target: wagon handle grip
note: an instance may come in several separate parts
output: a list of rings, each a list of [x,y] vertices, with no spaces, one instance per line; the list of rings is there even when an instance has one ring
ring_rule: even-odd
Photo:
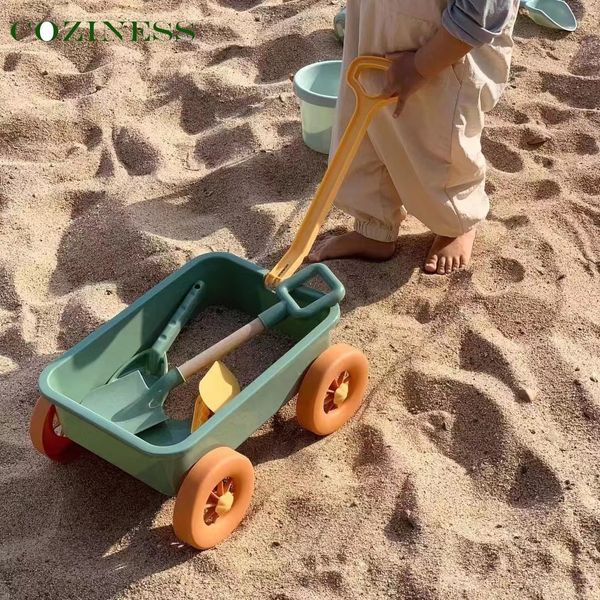
[[[341,302],[345,295],[345,289],[343,285],[330,269],[326,265],[319,263],[315,263],[305,268],[283,282],[275,289],[275,291],[280,300],[285,303],[286,308],[289,315],[296,318],[308,318],[314,316],[324,309],[332,307]],[[316,277],[317,277],[327,284],[329,291],[316,300],[305,306],[301,307],[290,293],[303,284]]]

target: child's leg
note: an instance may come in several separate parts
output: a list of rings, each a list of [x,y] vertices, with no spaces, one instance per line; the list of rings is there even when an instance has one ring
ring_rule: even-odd
[[[395,187],[385,166],[375,151],[367,136],[363,141],[351,169],[342,186],[337,201],[337,206],[354,217],[354,230],[345,234],[332,236],[317,244],[309,256],[309,260],[315,262],[327,259],[352,256],[366,258],[372,260],[386,260],[393,255],[400,226],[406,215]]]
[[[485,175],[485,161],[481,152],[480,139],[487,94],[492,89],[492,95],[499,97],[497,73],[507,71],[507,41],[500,52],[488,49],[429,80],[424,88],[408,99],[401,117],[393,120],[391,108],[382,111],[368,130],[375,156],[382,160],[404,207],[437,234],[426,264],[426,271],[444,273],[466,266],[469,262],[477,223],[486,217],[489,205],[484,189]],[[352,50],[359,54],[382,54],[395,51],[413,50],[426,43],[439,27],[445,0],[426,0],[416,3],[411,0],[363,0],[356,9],[360,13],[358,48]],[[350,212],[357,217],[357,230],[363,227],[360,222],[369,223],[377,220],[375,211],[381,206],[369,196],[367,202],[356,196],[350,203]],[[326,248],[320,250],[320,259],[341,255]],[[345,199],[341,194],[337,204],[344,207]],[[366,226],[362,231],[371,238],[373,234]],[[485,74],[494,72],[494,78]]]
[[[391,257],[394,252],[400,225],[406,214],[394,185],[381,158],[376,152],[367,135],[362,143],[350,170],[342,185],[336,204],[340,208],[355,218],[354,231],[338,236],[332,236],[315,246],[308,259],[315,261],[346,256],[357,256],[377,260],[384,260]],[[359,0],[350,0],[347,5],[347,13],[342,74],[342,82],[345,82],[345,73],[352,60],[359,55],[359,44],[360,34],[365,28]],[[335,152],[354,110],[354,94],[346,84],[341,83],[332,138],[331,157]]]
[[[416,216],[437,235],[424,265],[427,272],[448,273],[469,265],[477,224],[487,216],[489,203],[485,188],[486,162],[481,149],[481,139],[484,123],[484,113],[492,109],[499,99],[509,75],[512,46],[512,24],[493,43],[471,51],[464,60],[443,72],[407,101],[404,111],[399,119],[392,119],[388,111],[384,112],[371,128],[370,135],[375,147],[383,158],[408,212]]]

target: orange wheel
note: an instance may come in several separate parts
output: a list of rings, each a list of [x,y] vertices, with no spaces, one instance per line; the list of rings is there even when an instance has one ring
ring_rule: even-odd
[[[39,397],[34,408],[31,418],[30,425],[30,435],[32,443],[37,450],[52,460],[61,461],[67,460],[70,456],[70,452],[75,445],[69,438],[63,435],[61,425],[56,411],[56,407],[43,397]]]
[[[301,384],[297,401],[297,419],[302,427],[319,435],[327,435],[337,430],[354,415],[362,403],[368,381],[368,361],[362,352],[346,344],[337,344],[324,351],[310,366]]]
[[[243,519],[249,507],[254,487],[254,469],[249,459],[229,447],[219,447],[209,452],[198,461],[186,475],[177,495],[173,519],[173,526],[177,537],[186,543],[199,549],[211,548],[221,542],[233,532]]]

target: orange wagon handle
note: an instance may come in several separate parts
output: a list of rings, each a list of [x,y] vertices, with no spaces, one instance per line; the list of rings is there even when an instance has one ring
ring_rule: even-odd
[[[374,96],[367,93],[360,81],[360,75],[369,70],[387,71],[392,63],[388,59],[374,56],[363,56],[355,59],[348,68],[346,80],[354,92],[356,99],[354,112],[340,142],[337,150],[330,163],[291,246],[279,262],[265,277],[266,287],[274,288],[297,271],[310,251],[320,230],[332,207],[341,186],[356,155],[366,132],[375,114],[383,107],[396,101],[393,97]]]

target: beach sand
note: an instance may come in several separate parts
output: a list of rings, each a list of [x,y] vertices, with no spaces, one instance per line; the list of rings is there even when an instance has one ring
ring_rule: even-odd
[[[352,344],[366,352],[371,369],[368,397],[358,417],[331,437],[320,439],[298,428],[292,402],[239,448],[256,466],[257,485],[249,516],[231,538],[216,549],[200,553],[179,544],[171,528],[173,502],[86,451],[70,465],[53,464],[33,450],[27,432],[39,372],[48,363],[192,257],[210,251],[228,251],[270,268],[289,245],[325,168],[326,159],[304,147],[289,75],[307,63],[342,55],[330,26],[339,5],[328,0],[77,1],[69,3],[5,0],[0,13],[0,599],[220,598],[296,600],[338,598],[591,600],[600,594],[600,284],[600,110],[600,0],[570,1],[581,23],[578,32],[569,35],[543,30],[523,16],[518,19],[512,84],[488,120],[483,144],[489,163],[490,217],[477,240],[472,271],[451,278],[425,276],[419,271],[432,237],[414,218],[406,222],[393,260],[379,265],[350,260],[329,263],[348,288],[342,318],[332,340]],[[92,44],[10,39],[9,22],[132,18],[192,22],[199,34],[196,41]],[[334,210],[325,230],[347,228],[350,219]],[[245,378],[255,364],[250,354],[235,361]],[[185,357],[196,348],[191,334],[178,350]]]

